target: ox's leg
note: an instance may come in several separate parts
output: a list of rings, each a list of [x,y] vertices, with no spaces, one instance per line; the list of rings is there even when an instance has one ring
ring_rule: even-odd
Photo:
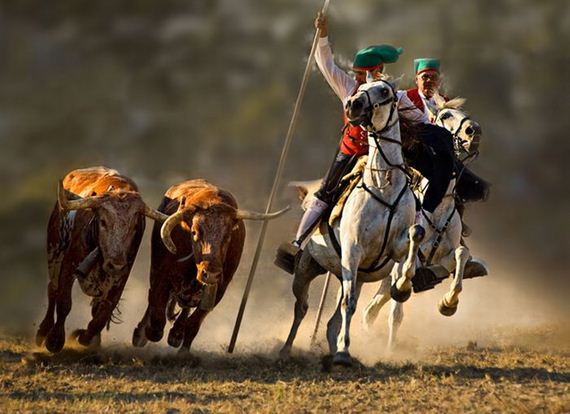
[[[92,320],[87,324],[87,329],[78,331],[77,341],[83,346],[96,345],[96,341],[100,342],[100,334],[101,332],[111,319],[112,314],[118,303],[126,283],[128,274],[119,283],[110,289],[106,300],[96,301],[92,309]]]
[[[53,353],[61,351],[65,342],[65,321],[71,309],[72,303],[72,288],[74,280],[72,276],[73,270],[76,266],[76,264],[65,262],[58,280],[58,285],[56,303],[56,313],[57,317],[56,321],[46,338],[45,344],[47,349]]]
[[[157,281],[149,290],[148,298],[149,304],[149,321],[145,329],[145,334],[147,339],[153,342],[157,342],[161,340],[163,336],[164,329],[166,322],[166,310],[170,295],[171,288],[165,278],[155,277],[150,279]]]
[[[449,292],[442,298],[438,304],[438,308],[440,313],[445,316],[452,316],[457,310],[459,299],[459,295],[462,290],[462,283],[464,270],[470,254],[468,249],[464,246],[460,246],[451,252],[446,261],[442,261],[442,265],[448,269],[452,267],[450,262],[455,261],[455,274]]]
[[[175,348],[179,348],[184,339],[186,322],[191,308],[185,307],[181,311],[169,332],[167,340],[169,345]]]
[[[316,276],[323,273],[323,269],[316,263],[306,249],[302,254],[297,267],[295,273],[292,289],[296,299],[294,311],[294,318],[293,323],[286,341],[280,352],[280,357],[285,358],[289,356],[292,348],[293,342],[297,334],[298,329],[308,310],[308,293],[310,284]]]
[[[198,307],[194,310],[190,316],[186,321],[184,336],[184,340],[180,349],[179,353],[183,354],[189,352],[191,345],[197,334],[203,321],[207,315],[211,311],[203,310]]]
[[[143,317],[133,332],[132,341],[132,345],[136,347],[143,347],[146,345],[147,341],[145,334],[145,330],[149,320],[149,308],[148,306]]]
[[[36,334],[36,343],[39,347],[43,344],[47,335],[54,326],[54,316],[56,305],[57,287],[53,281],[48,282],[48,305],[47,309],[46,314],[39,327]]]
[[[382,279],[380,286],[377,292],[371,301],[364,310],[362,319],[362,323],[367,331],[370,331],[374,322],[383,306],[391,299],[390,292],[391,285],[391,281],[389,277]]]
[[[392,286],[391,291],[391,297],[398,302],[405,302],[411,296],[412,288],[412,279],[415,275],[416,261],[417,255],[421,242],[425,236],[425,230],[419,225],[414,225],[409,229],[408,236],[408,253],[401,269],[401,275]]]

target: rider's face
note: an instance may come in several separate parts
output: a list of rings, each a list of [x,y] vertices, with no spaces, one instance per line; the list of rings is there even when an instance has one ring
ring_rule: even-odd
[[[438,72],[429,70],[416,75],[416,83],[420,92],[427,98],[431,98],[439,89],[441,81],[440,76]]]
[[[353,69],[353,71],[355,75],[355,80],[356,80],[358,84],[362,84],[366,83],[367,79],[367,70]],[[371,76],[373,80],[380,80],[382,75],[383,70],[383,66],[380,66],[370,71]]]

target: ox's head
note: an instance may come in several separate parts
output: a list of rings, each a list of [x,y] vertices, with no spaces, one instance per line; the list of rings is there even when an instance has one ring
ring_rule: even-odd
[[[167,216],[147,206],[137,192],[127,191],[115,192],[111,187],[107,193],[101,195],[82,198],[64,190],[61,180],[58,189],[58,204],[63,211],[86,209],[90,209],[95,213],[97,241],[103,260],[102,268],[107,274],[122,275],[129,270],[129,255],[139,247],[133,244],[140,242],[144,221],[142,217],[146,216],[158,221],[164,221]]]
[[[394,84],[384,80],[380,80],[361,85],[356,93],[347,101],[345,109],[349,121],[353,124],[362,126],[372,131],[379,132],[386,129],[398,119],[397,106],[397,98]]]
[[[454,140],[454,145],[457,156],[461,159],[466,158],[470,158],[478,153],[482,130],[479,124],[470,118],[468,114],[462,109],[466,99],[460,98],[456,98],[446,102],[438,95],[434,96],[437,106],[436,125],[443,127],[452,133]]]
[[[171,235],[174,228],[179,225],[188,233],[192,241],[193,252],[198,271],[197,278],[200,283],[212,285],[219,283],[222,277],[223,266],[233,231],[240,225],[241,220],[247,219],[254,220],[265,220],[275,218],[286,212],[289,207],[274,213],[266,214],[253,212],[237,209],[225,203],[184,205],[186,201],[182,200],[179,209],[165,221],[161,229],[161,237],[165,245],[172,254],[176,254],[176,247],[172,240]]]

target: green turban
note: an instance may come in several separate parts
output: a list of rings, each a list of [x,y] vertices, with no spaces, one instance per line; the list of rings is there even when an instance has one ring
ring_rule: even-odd
[[[379,45],[375,46],[372,46],[359,50],[356,54],[354,59],[353,68],[365,70],[372,70],[386,63],[393,63],[397,61],[399,57],[403,52],[403,48],[398,48],[388,45]]]
[[[414,60],[415,73],[418,74],[425,71],[432,70],[438,72],[440,71],[440,60],[433,58],[420,58]]]

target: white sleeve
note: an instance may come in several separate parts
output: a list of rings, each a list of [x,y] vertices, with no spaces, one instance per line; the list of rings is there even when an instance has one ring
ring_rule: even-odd
[[[346,101],[353,93],[357,86],[357,82],[345,72],[336,65],[334,61],[332,51],[328,41],[328,37],[320,38],[319,39],[315,55],[316,63],[327,82],[344,105]]]
[[[429,120],[427,116],[423,111],[419,110],[409,98],[406,92],[399,90],[397,92],[399,116],[404,118],[414,123],[429,123]]]

